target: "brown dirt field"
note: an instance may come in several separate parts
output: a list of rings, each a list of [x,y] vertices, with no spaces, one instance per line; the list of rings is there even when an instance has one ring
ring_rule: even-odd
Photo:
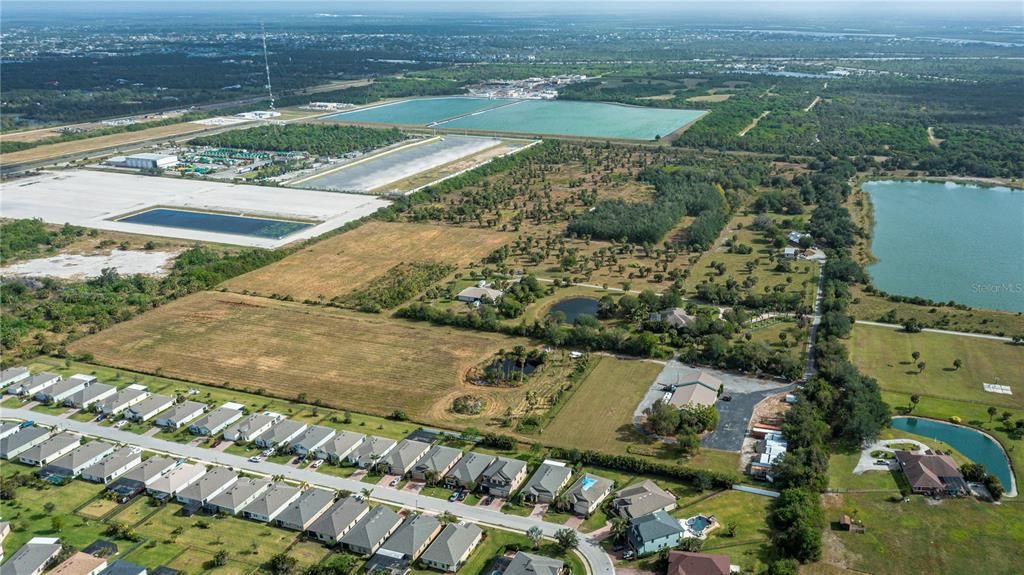
[[[728,100],[733,94],[726,93],[724,94],[713,94],[701,96],[696,96],[688,98],[687,97],[687,101],[698,102],[713,102],[711,103],[722,102]]]
[[[315,244],[276,263],[235,278],[223,285],[228,289],[237,292],[247,291],[263,295],[288,295],[300,301],[334,297],[351,293],[365,286],[399,263],[424,261],[453,264],[461,266],[476,262],[513,238],[512,234],[479,229],[448,227],[425,224],[374,222]]]
[[[276,397],[295,398],[303,392],[310,403],[320,399],[327,406],[386,416],[398,408],[421,422],[434,406],[462,387],[468,394],[472,386],[463,382],[465,373],[503,348],[510,349],[518,344],[529,345],[528,341],[499,335],[436,327],[374,315],[229,293],[201,292],[171,303],[73,343],[73,353],[92,353],[97,363],[219,386],[262,392]]]
[[[26,162],[41,161],[60,158],[67,155],[87,152],[143,142],[148,140],[183,135],[210,129],[210,127],[189,122],[185,122],[142,130],[134,132],[129,132],[40,146],[26,150],[1,155],[2,161],[7,164]]]

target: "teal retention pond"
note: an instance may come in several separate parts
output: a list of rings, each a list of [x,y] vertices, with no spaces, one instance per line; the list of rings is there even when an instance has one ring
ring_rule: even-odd
[[[934,420],[912,417],[893,417],[892,428],[943,441],[976,463],[983,465],[988,473],[995,475],[1008,493],[1014,487],[1009,461],[1000,445],[990,437],[976,430],[967,427]]]

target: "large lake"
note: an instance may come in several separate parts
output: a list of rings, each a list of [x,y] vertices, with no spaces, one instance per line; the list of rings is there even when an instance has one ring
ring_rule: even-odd
[[[872,247],[873,254],[879,261],[868,268],[876,287],[892,294],[923,297],[937,301],[953,301],[970,306],[1018,312],[1024,310],[1024,192],[1007,188],[915,181],[872,181],[864,184],[863,189],[869,193],[874,207],[875,226]]]

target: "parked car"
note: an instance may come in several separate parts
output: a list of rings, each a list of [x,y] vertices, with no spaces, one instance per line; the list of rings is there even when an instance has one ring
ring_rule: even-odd
[[[449,502],[454,502],[458,500],[459,494],[458,492],[453,492],[451,496],[448,499]]]
[[[482,504],[486,506],[491,505],[494,501],[494,497],[489,495],[483,499]]]
[[[461,491],[456,494],[457,496],[457,501],[462,501],[466,499],[467,494],[465,491]]]
[[[264,461],[264,458],[260,456],[254,456],[256,455],[249,457],[248,461],[254,463],[260,463]]]
[[[396,479],[391,480],[389,484],[390,487],[394,487],[398,485],[399,481],[399,478],[394,478]]]
[[[120,429],[126,426],[129,422],[127,420],[123,420],[116,423],[112,426],[116,429]]]
[[[721,401],[723,401],[728,402],[732,400],[732,396],[730,395],[724,395],[720,397]]]
[[[324,459],[316,459],[311,463],[310,467],[314,469],[318,468],[324,463]]]
[[[634,558],[635,554],[632,550],[628,550],[623,553],[623,556],[622,556],[624,560],[630,560]]]

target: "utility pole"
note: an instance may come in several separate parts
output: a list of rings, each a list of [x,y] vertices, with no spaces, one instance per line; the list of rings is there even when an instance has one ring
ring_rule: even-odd
[[[272,91],[269,63],[265,30],[263,22],[261,20],[261,27],[263,48],[265,64],[266,81],[270,103],[270,110],[274,110],[274,97]]]

